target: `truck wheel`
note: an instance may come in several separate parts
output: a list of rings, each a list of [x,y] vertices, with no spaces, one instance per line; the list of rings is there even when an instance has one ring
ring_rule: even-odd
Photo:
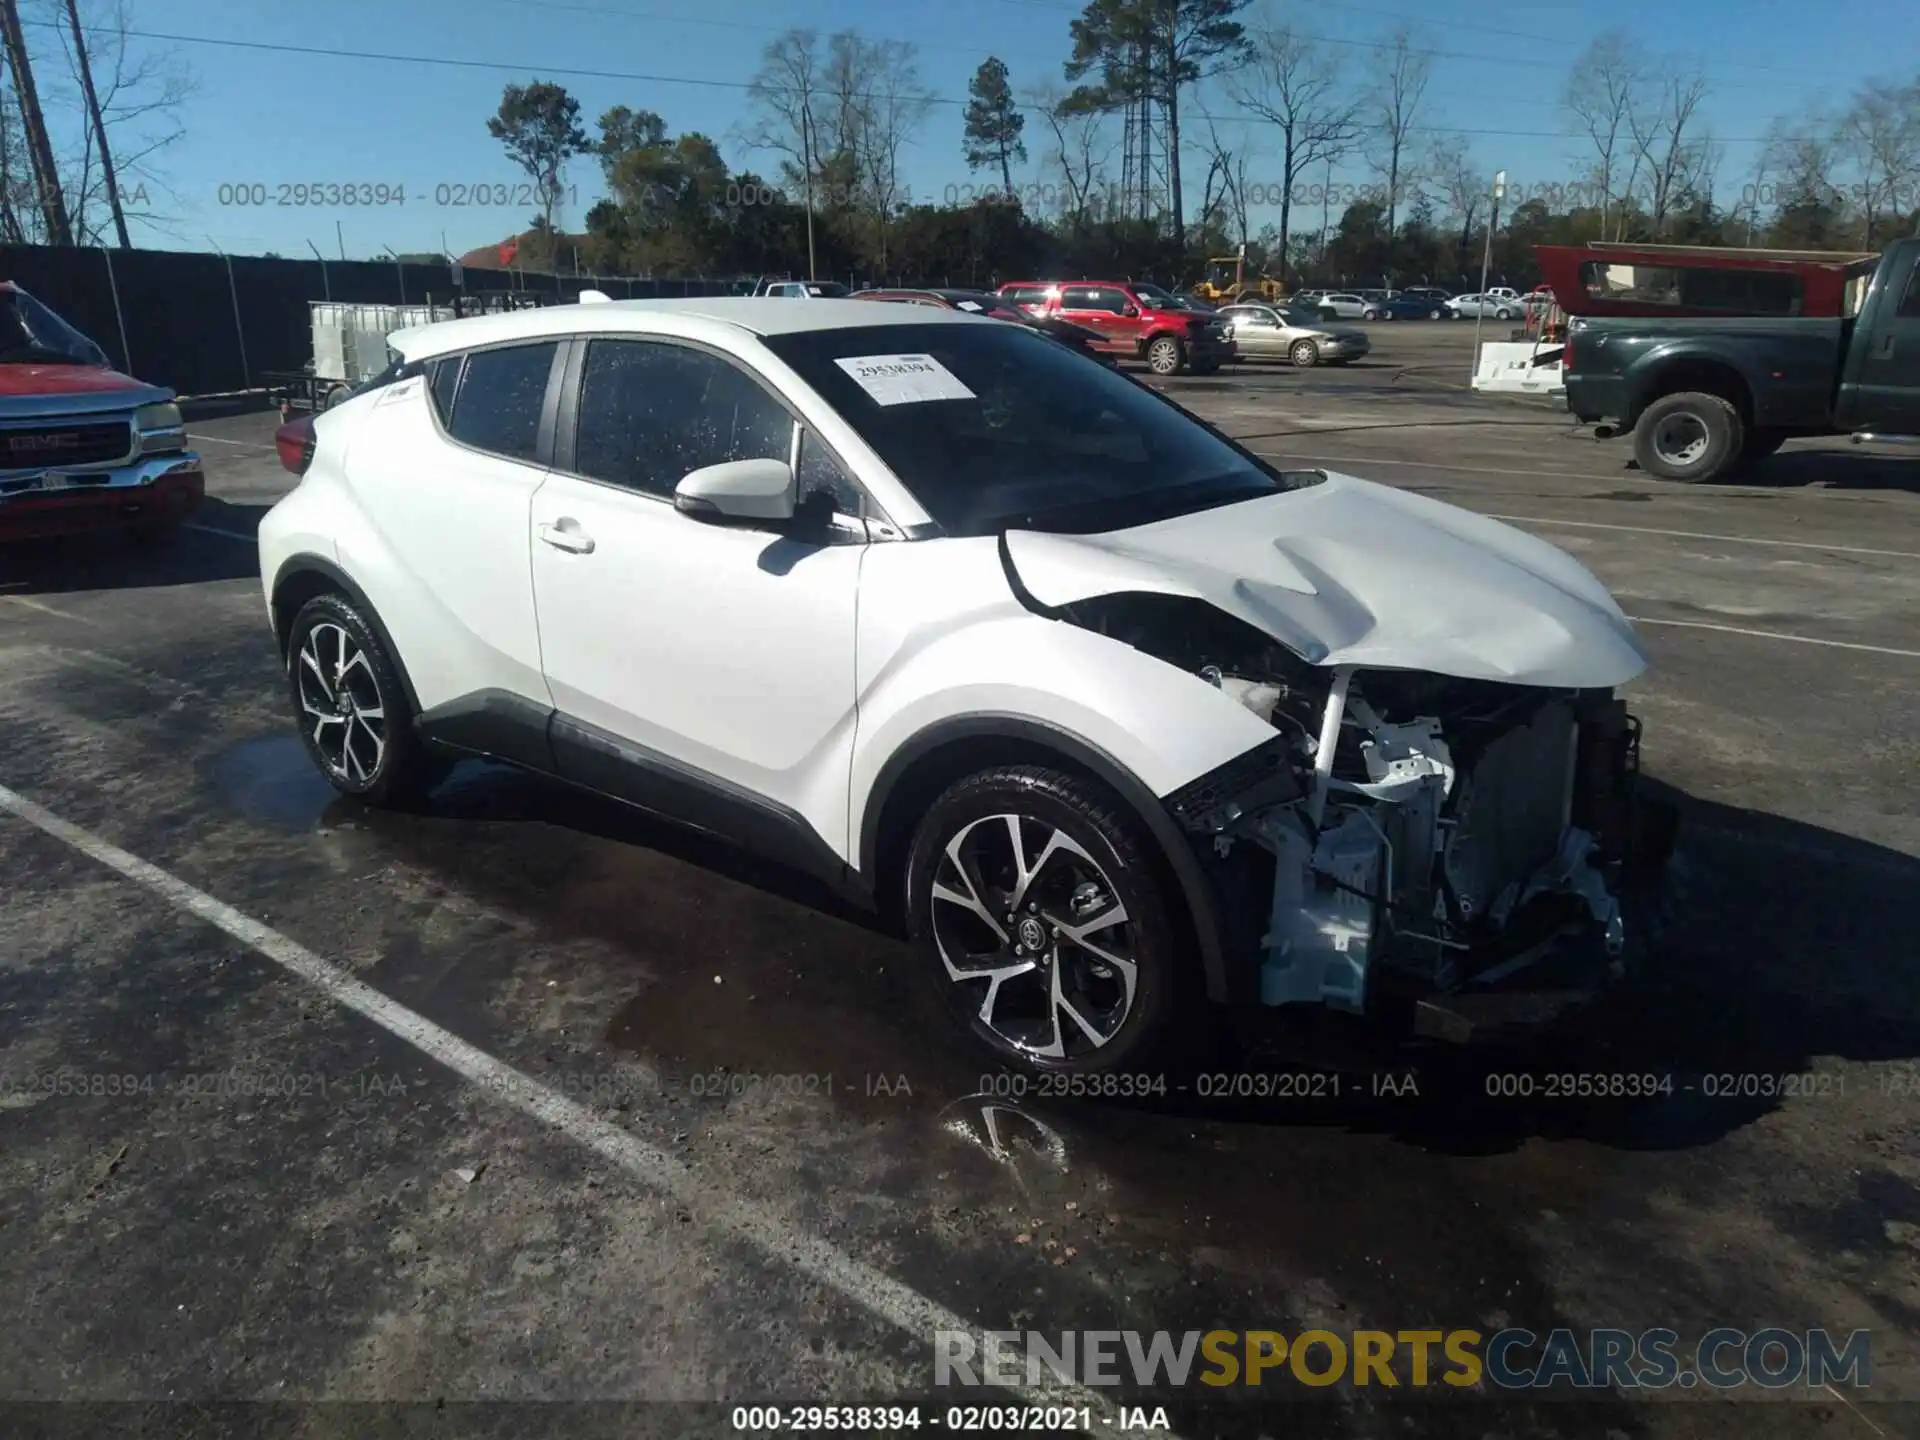
[[[1316,343],[1310,340],[1299,340],[1290,348],[1289,357],[1292,363],[1299,368],[1311,368],[1318,364],[1320,356]]]
[[[1701,392],[1681,392],[1661,397],[1642,412],[1633,431],[1634,456],[1641,469],[1661,478],[1685,482],[1713,480],[1728,471],[1740,456],[1744,440],[1744,426],[1736,406],[1720,396]]]
[[[905,898],[908,922],[924,975],[937,988],[951,1017],[993,1061],[1027,1070],[1090,1073],[1139,1067],[1164,1039],[1174,1015],[1178,950],[1173,906],[1146,831],[1119,798],[1091,778],[1032,764],[992,767],[959,781],[929,807],[908,850]]]
[[[1183,346],[1179,340],[1171,336],[1161,336],[1152,341],[1148,347],[1147,358],[1149,368],[1157,375],[1168,376],[1176,374],[1183,368],[1186,359]]]

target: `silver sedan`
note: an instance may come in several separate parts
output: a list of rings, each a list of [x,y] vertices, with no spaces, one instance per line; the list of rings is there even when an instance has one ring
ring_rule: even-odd
[[[1477,316],[1505,320],[1519,316],[1525,308],[1522,301],[1492,294],[1469,294],[1454,297],[1443,304],[1453,319],[1473,318]]]
[[[1367,354],[1371,343],[1363,330],[1335,327],[1303,308],[1246,304],[1225,306],[1217,317],[1229,326],[1241,361],[1260,359],[1287,360],[1303,369],[1320,364],[1346,364]]]

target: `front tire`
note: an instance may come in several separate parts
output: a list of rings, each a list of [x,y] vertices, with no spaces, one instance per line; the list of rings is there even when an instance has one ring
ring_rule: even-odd
[[[1179,373],[1186,363],[1184,348],[1179,340],[1170,336],[1161,336],[1152,341],[1147,350],[1147,362],[1151,371],[1157,375],[1170,376]]]
[[[1297,368],[1312,368],[1319,363],[1320,355],[1317,344],[1309,340],[1302,340],[1295,343],[1289,351],[1289,359]]]
[[[331,784],[342,793],[377,807],[417,802],[445,778],[451,763],[427,750],[415,734],[413,713],[395,663],[372,627],[348,598],[328,592],[311,599],[295,614],[288,641],[288,680],[296,720],[309,755]]]
[[[1633,432],[1634,457],[1642,470],[1658,477],[1689,484],[1716,479],[1735,464],[1745,443],[1744,425],[1737,407],[1721,396],[1703,392],[1679,392],[1661,397],[1641,412]]]
[[[1090,778],[1036,764],[989,768],[955,784],[931,806],[913,838],[906,873],[908,925],[923,968],[955,1022],[995,1061],[1033,1071],[1097,1073],[1139,1066],[1161,1045],[1175,1011],[1175,914],[1145,829],[1116,795]]]

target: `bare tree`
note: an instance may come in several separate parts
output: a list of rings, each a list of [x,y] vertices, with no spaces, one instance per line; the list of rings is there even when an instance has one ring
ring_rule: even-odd
[[[815,124],[826,93],[817,33],[809,29],[793,29],[777,36],[763,47],[761,65],[749,85],[748,96],[755,110],[743,136],[750,148],[775,154],[788,183],[812,183],[819,178]]]
[[[889,224],[896,208],[906,197],[901,175],[901,154],[925,120],[934,99],[920,80],[915,47],[904,41],[884,40],[860,45],[862,53],[858,76],[862,88],[856,110],[861,126],[860,145],[864,198],[875,222],[880,267],[886,271]]]
[[[1461,225],[1458,254],[1464,256],[1470,251],[1474,225],[1482,204],[1490,201],[1490,177],[1473,154],[1465,136],[1449,135],[1438,138],[1429,149],[1423,167],[1447,213],[1459,217]]]
[[[1850,196],[1861,212],[1861,249],[1873,250],[1881,216],[1897,221],[1920,173],[1920,80],[1904,87],[1873,80],[1862,87],[1838,120],[1834,135],[1835,156],[1851,175]]]
[[[1220,136],[1216,118],[1207,115],[1208,137],[1203,150],[1209,162],[1199,219],[1205,224],[1218,218],[1227,222],[1223,226],[1242,246],[1250,240],[1247,197],[1248,145],[1244,143],[1236,150],[1228,147]]]
[[[1403,181],[1403,165],[1414,126],[1431,77],[1432,52],[1415,48],[1411,29],[1403,25],[1394,30],[1385,59],[1386,64],[1365,101],[1374,138],[1370,159],[1374,170],[1386,180],[1386,225],[1389,238],[1397,234],[1398,205]]]
[[[29,52],[22,29],[17,0],[0,0],[0,39],[4,39],[9,68],[21,114],[22,128],[35,190],[34,204],[44,220],[47,242],[57,245],[72,245],[73,235],[59,174],[40,101]]]
[[[1622,30],[1613,30],[1596,38],[1575,62],[1561,104],[1576,120],[1593,145],[1601,201],[1602,239],[1608,239],[1608,217],[1615,194],[1631,194],[1638,169],[1639,153],[1632,143],[1632,116],[1640,90],[1645,62],[1636,43]],[[1614,188],[1623,163],[1631,169],[1625,190]],[[1619,224],[1624,227],[1624,206]]]
[[[151,191],[167,192],[159,157],[185,135],[178,113],[192,91],[192,78],[173,52],[142,50],[137,55],[129,43],[133,18],[124,0],[103,0],[96,4],[58,0],[67,27],[60,34],[66,58],[79,90],[83,126],[78,161],[70,168],[66,191],[77,237],[82,244],[101,243],[110,226],[120,248],[130,247],[130,221],[158,222]]]
[[[1061,177],[1059,211],[1076,232],[1091,220],[1112,217],[1099,192],[1104,188],[1107,164],[1114,149],[1105,114],[1061,94],[1056,87],[1042,86],[1030,92],[1028,103],[1038,111],[1045,122],[1049,143],[1043,164]]]
[[[1656,241],[1661,237],[1667,218],[1685,198],[1699,193],[1710,181],[1715,152],[1710,139],[1699,131],[1696,115],[1708,89],[1706,79],[1697,72],[1687,73],[1676,69],[1666,72],[1648,86],[1645,100],[1629,109],[1626,120],[1646,189],[1647,209]]]
[[[4,80],[0,78],[0,241],[10,244],[27,243],[27,233],[14,204],[16,175],[20,164],[21,141],[17,113]]]
[[[1301,175],[1349,149],[1358,135],[1359,104],[1351,98],[1336,61],[1316,43],[1283,26],[1254,35],[1252,61],[1229,81],[1229,93],[1247,112],[1277,128],[1281,145],[1280,254],[1287,255],[1294,188]]]

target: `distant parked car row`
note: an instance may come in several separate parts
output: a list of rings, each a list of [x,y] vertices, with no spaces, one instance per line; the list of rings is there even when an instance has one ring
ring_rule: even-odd
[[[1304,290],[1294,295],[1288,303],[1326,319],[1357,319],[1373,321],[1458,319],[1479,316],[1507,320],[1520,317],[1530,309],[1551,304],[1552,294],[1544,286],[1524,297],[1512,287],[1495,287],[1483,293],[1454,295],[1440,287],[1418,286],[1395,291],[1370,289],[1344,291]]]

